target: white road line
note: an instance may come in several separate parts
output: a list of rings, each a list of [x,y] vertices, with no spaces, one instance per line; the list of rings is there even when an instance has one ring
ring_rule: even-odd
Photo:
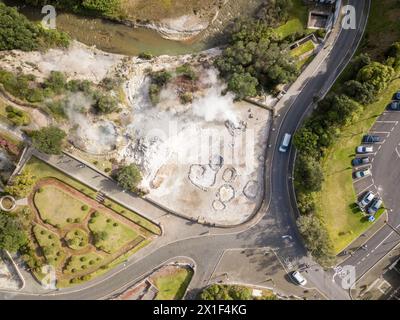
[[[391,132],[389,131],[370,131],[371,133],[380,134],[385,134],[390,135]]]
[[[375,185],[373,183],[358,193],[357,196],[358,196],[362,194],[366,191],[373,186]]]
[[[400,152],[399,152],[397,147],[396,146],[395,150],[399,158],[400,158]]]
[[[357,179],[355,177],[354,182],[354,183],[359,182],[367,178],[370,178],[371,176],[372,175],[367,175],[369,176],[365,176]]]
[[[392,120],[379,120],[375,122],[378,123],[394,123],[395,125],[399,122],[398,121]]]
[[[378,249],[387,239],[391,237],[394,232],[395,231],[391,231],[387,237],[385,238],[376,246],[374,250]],[[397,227],[396,228],[397,230]]]

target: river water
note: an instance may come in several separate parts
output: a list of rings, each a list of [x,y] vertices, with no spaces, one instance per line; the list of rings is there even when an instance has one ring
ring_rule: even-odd
[[[183,42],[168,40],[161,37],[156,31],[145,28],[134,28],[121,24],[101,19],[89,17],[82,17],[71,13],[58,12],[56,21],[57,29],[66,32],[74,39],[91,46],[95,45],[98,49],[112,53],[128,55],[137,55],[142,52],[147,52],[156,55],[175,55],[193,53],[206,49],[205,43],[196,41],[188,42]],[[41,8],[21,5],[17,1],[11,0],[5,0],[4,3],[11,6],[17,6],[21,12],[32,21],[38,22],[42,20]]]

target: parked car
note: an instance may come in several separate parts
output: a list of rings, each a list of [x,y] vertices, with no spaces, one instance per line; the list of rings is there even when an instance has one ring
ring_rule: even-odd
[[[299,271],[293,271],[291,275],[294,281],[298,284],[303,286],[307,284],[307,281],[302,275]]]
[[[355,172],[354,177],[358,179],[361,178],[366,177],[371,175],[371,173],[370,169],[366,169],[362,170]]]
[[[398,91],[395,95],[394,99],[396,100],[400,100],[400,91]]]
[[[383,202],[380,198],[375,198],[368,210],[368,213],[371,215],[375,215],[377,212],[382,206]]]
[[[393,101],[393,102],[389,104],[389,108],[390,110],[394,110],[395,111],[400,110],[400,101]]]
[[[379,140],[381,140],[379,136],[373,135],[365,135],[363,138],[363,143],[377,143],[381,141]]]
[[[363,210],[374,200],[375,196],[374,192],[368,191],[360,201],[358,204],[359,208],[362,210]]]
[[[358,154],[362,154],[373,153],[373,147],[371,146],[361,146],[357,147],[356,151]]]
[[[366,165],[370,163],[370,158],[368,157],[363,157],[359,158],[356,158],[352,160],[352,165],[356,167],[357,166]]]

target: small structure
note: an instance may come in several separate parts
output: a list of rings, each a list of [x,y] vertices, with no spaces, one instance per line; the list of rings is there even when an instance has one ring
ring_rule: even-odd
[[[16,207],[16,200],[11,196],[7,195],[0,198],[0,208],[2,211],[9,212],[13,211]]]
[[[309,15],[307,28],[312,29],[328,29],[331,23],[334,16],[336,4],[336,0],[314,0],[315,5],[314,9],[310,10]]]

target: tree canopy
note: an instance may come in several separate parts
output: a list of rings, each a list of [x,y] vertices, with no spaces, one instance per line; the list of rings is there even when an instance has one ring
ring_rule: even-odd
[[[9,213],[0,212],[0,249],[3,249],[13,253],[17,252],[20,248],[27,244],[28,240],[26,235],[21,225],[18,220],[14,217],[8,214]]]
[[[136,192],[138,184],[141,182],[142,178],[141,172],[137,166],[133,164],[121,168],[116,175],[116,179],[118,183],[124,190],[128,190],[134,192]]]
[[[32,138],[33,146],[43,153],[57,155],[61,153],[62,149],[62,145],[63,141],[67,134],[62,130],[56,127],[52,127],[48,127],[32,132]]]
[[[66,47],[69,43],[69,37],[64,33],[62,33],[55,30],[45,30],[39,25],[37,25],[28,20],[25,16],[21,14],[14,8],[9,7],[0,1],[0,50],[10,50],[17,49],[25,51],[31,51],[49,47],[60,46]]]
[[[251,289],[241,286],[233,286],[225,285],[213,284],[202,291],[200,295],[200,300],[252,300]]]
[[[264,22],[257,20],[237,20],[232,28],[230,36],[230,45],[226,48],[221,56],[216,60],[215,64],[223,77],[227,80],[229,90],[233,91],[240,98],[249,95],[255,95],[257,91],[265,90],[270,91],[275,89],[277,85],[285,84],[293,80],[297,75],[298,71],[293,59],[290,55],[285,44],[278,42],[272,29],[268,28]]]

